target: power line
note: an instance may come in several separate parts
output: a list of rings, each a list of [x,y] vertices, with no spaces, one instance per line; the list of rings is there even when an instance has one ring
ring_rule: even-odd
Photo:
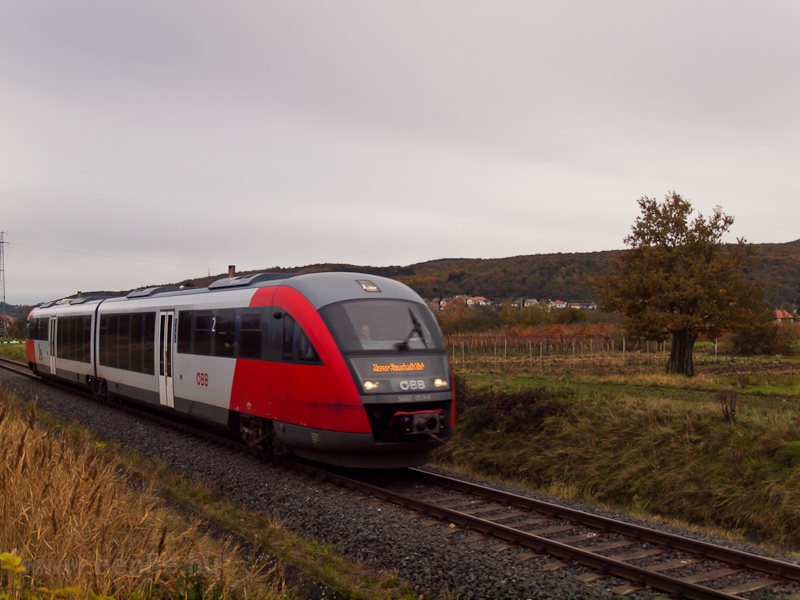
[[[211,267],[207,265],[200,265],[160,260],[154,260],[154,258],[136,258],[129,256],[117,256],[95,252],[87,252],[67,249],[62,246],[55,247],[49,246],[43,246],[18,242],[13,242],[13,245],[17,246],[41,249],[87,256],[91,256],[136,262],[195,268],[196,269],[211,270]],[[55,242],[41,238],[30,238],[33,239],[41,239],[44,241],[55,244],[60,244],[59,242]],[[86,246],[74,245],[80,248],[91,248]],[[148,255],[133,255],[142,257]],[[4,242],[7,244],[11,242]]]

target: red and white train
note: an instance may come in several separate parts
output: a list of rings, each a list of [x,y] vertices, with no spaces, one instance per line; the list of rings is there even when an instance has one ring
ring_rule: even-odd
[[[455,420],[454,392],[446,349],[436,320],[422,299],[408,287],[391,279],[356,273],[262,274],[221,279],[204,288],[152,288],[136,291],[123,298],[84,298],[47,304],[33,309],[29,316],[26,352],[30,368],[40,376],[69,381],[113,398],[159,405],[164,409],[221,425],[240,434],[248,442],[318,461],[350,467],[391,468],[425,464],[431,451],[449,439]]]

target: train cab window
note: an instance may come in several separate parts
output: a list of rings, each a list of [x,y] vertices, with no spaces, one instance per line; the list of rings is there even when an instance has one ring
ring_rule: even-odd
[[[214,348],[214,352],[215,356],[230,357],[234,356],[235,328],[235,310],[231,309],[217,310],[214,322],[214,335],[215,339]]]
[[[262,318],[260,312],[245,312],[241,314],[239,330],[239,356],[243,358],[256,359],[261,359],[262,355]]]
[[[281,358],[285,361],[316,362],[320,362],[320,358],[312,343],[303,329],[295,320],[292,316],[287,313],[283,318],[283,329]]]
[[[194,344],[193,353],[200,355],[211,355],[212,331],[212,316],[210,312],[197,312],[195,316],[194,337]]]
[[[444,343],[434,317],[425,306],[415,302],[388,299],[347,301],[327,306],[319,312],[333,334],[342,350],[354,352],[396,351],[401,350],[421,351],[434,349],[443,351]]]
[[[296,336],[296,344],[298,351],[298,360],[302,362],[319,362],[320,359],[313,345],[305,332],[302,328],[298,328]]]

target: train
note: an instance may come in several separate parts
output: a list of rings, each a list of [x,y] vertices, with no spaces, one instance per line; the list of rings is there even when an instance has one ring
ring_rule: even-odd
[[[233,276],[215,281],[206,288],[163,286],[136,290],[123,297],[82,297],[43,304],[33,309],[27,318],[26,357],[30,369],[40,377],[72,383],[107,399],[151,405],[185,418],[207,422],[234,432],[250,445],[333,465],[356,468],[401,468],[426,464],[432,451],[449,440],[455,425],[455,392],[445,344],[437,321],[425,302],[410,287],[391,279],[361,273],[327,272],[303,274],[267,273]]]

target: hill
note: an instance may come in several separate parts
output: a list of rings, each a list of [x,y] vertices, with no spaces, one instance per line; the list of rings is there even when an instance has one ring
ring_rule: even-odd
[[[445,297],[461,294],[486,297],[495,301],[518,298],[559,299],[569,302],[597,302],[598,297],[591,284],[592,277],[610,272],[621,250],[600,252],[542,254],[493,259],[444,258],[405,266],[376,267],[370,266],[326,263],[288,269],[278,267],[266,270],[274,272],[298,273],[328,271],[357,271],[393,278],[409,285],[425,298]],[[766,283],[769,287],[769,297],[776,307],[783,305],[800,305],[800,239],[794,242],[779,244],[754,244],[754,265],[745,269],[745,279]],[[221,276],[183,282],[187,285],[204,286]]]
[[[544,299],[559,299],[569,302],[584,302],[597,301],[598,297],[591,284],[593,276],[609,274],[622,250],[590,253],[547,254],[511,257],[502,259],[443,259],[410,266],[413,274],[396,277],[412,287],[424,297],[442,297],[457,294],[475,295],[495,299],[527,298]],[[745,279],[767,284],[769,298],[775,306],[788,305],[800,305],[800,240],[782,244],[753,244],[754,264],[745,269]]]
[[[425,298],[439,298],[462,294],[485,297],[495,301],[520,298],[559,299],[568,302],[597,302],[598,297],[591,284],[592,277],[610,272],[621,250],[600,252],[540,254],[494,259],[446,258],[404,266],[379,267],[336,263],[325,263],[292,268],[272,267],[237,275],[266,271],[292,273],[335,271],[363,272],[396,279],[410,286]],[[770,287],[769,296],[776,309],[784,305],[792,307],[800,306],[800,239],[793,242],[778,244],[754,244],[754,265],[745,269],[745,278],[765,283]],[[228,274],[220,274],[215,276],[182,281],[182,285],[193,287],[204,287]],[[84,292],[85,296],[114,296],[126,292]],[[9,307],[9,313],[16,317],[20,311],[20,307]]]

